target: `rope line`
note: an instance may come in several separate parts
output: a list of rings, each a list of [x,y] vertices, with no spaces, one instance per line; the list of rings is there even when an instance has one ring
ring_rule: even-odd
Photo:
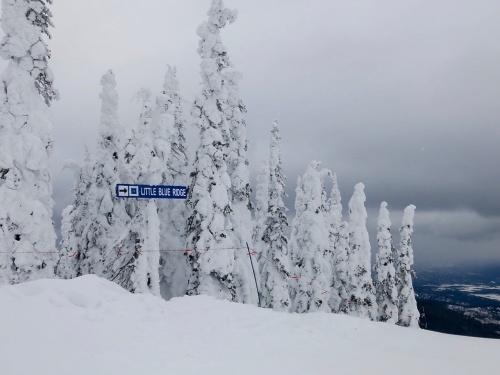
[[[229,247],[225,248],[220,248],[198,249],[168,249],[150,250],[140,249],[138,253],[147,252],[173,252],[180,253],[178,252],[187,253],[213,251],[245,250],[248,248],[245,247]],[[12,252],[0,251],[0,254],[13,254],[11,255],[20,254],[63,254],[63,251],[51,250],[53,251],[14,251]],[[258,256],[273,264],[277,265],[275,261],[264,256],[262,253],[255,250],[251,250],[250,256]],[[308,284],[317,289],[320,290],[322,295],[328,294],[332,293],[317,285],[312,282]],[[301,279],[299,276],[291,275],[284,275],[292,280],[297,281]],[[78,251],[72,252],[74,253],[67,254],[67,257],[72,258],[78,255]],[[114,249],[115,252],[127,252],[122,249]],[[89,253],[89,250],[84,251]],[[133,250],[134,253],[137,250]]]
[[[312,281],[307,285],[310,285],[315,288],[321,291],[322,292],[321,295],[330,294],[331,294],[331,292],[317,285],[315,285]],[[264,259],[276,265],[276,262],[273,260],[266,257],[260,253],[254,250],[252,252]],[[299,281],[301,278],[299,276],[291,275],[284,275],[286,276],[290,279],[297,281]]]
[[[208,251],[216,251],[239,250],[246,250],[246,247],[236,247],[234,248],[221,248],[199,249],[169,249],[149,250],[141,249],[140,252],[194,252],[199,251],[197,252]],[[62,254],[63,250],[60,251],[56,250],[50,251],[14,251],[10,252],[4,251],[0,251],[0,254]],[[122,249],[114,249],[114,251],[119,252],[127,252]],[[88,250],[82,252],[87,253],[90,251]],[[75,253],[79,253],[76,250]],[[130,251],[135,252],[136,250]]]

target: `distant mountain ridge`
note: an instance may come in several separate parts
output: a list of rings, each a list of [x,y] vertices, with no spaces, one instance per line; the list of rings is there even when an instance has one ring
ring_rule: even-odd
[[[500,338],[500,263],[493,264],[466,266],[423,268],[417,270],[417,277],[414,282],[420,312],[425,311],[425,316],[422,320],[423,324],[427,323],[427,329],[445,333],[479,337]]]

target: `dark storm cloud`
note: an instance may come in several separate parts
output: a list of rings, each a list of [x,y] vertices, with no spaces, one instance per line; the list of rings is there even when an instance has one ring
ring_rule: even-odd
[[[368,204],[375,206],[382,200],[388,200],[399,209],[411,202],[424,209],[441,210],[468,209],[487,216],[500,214],[500,201],[497,197],[500,185],[500,173],[496,172],[500,156],[500,135],[498,103],[500,96],[500,48],[490,43],[488,38],[500,29],[493,21],[494,14],[499,14],[499,6],[490,2],[479,7],[461,2],[435,4],[410,2],[406,5],[395,5],[396,10],[376,6],[378,11],[366,3],[350,14],[355,18],[350,27],[344,22],[339,25],[332,21],[331,26],[319,28],[317,38],[309,43],[297,41],[294,48],[282,52],[277,59],[283,70],[267,72],[260,82],[251,81],[250,85],[265,86],[265,81],[273,83],[273,99],[278,106],[287,109],[279,113],[283,126],[283,136],[287,141],[285,147],[290,175],[302,174],[309,160],[316,159],[338,173],[341,185],[349,187],[360,181],[367,185]],[[258,99],[256,107],[265,106],[264,99]]]
[[[461,242],[490,242],[500,239],[500,234],[497,228],[500,228],[500,216],[484,218],[470,211],[459,211],[436,214],[435,212],[429,211],[420,214],[420,229],[423,235],[428,235],[445,238],[455,239]]]

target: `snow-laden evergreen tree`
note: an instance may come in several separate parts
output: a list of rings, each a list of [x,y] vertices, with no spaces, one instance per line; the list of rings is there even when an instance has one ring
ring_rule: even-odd
[[[101,77],[102,91],[100,95],[101,101],[101,115],[99,127],[99,140],[97,150],[97,156],[90,174],[87,163],[81,169],[79,179],[87,180],[86,186],[76,187],[74,203],[63,212],[63,222],[62,239],[63,249],[57,271],[61,277],[67,277],[73,275],[93,274],[110,279],[114,273],[113,266],[118,251],[116,245],[122,235],[126,232],[129,218],[125,208],[125,200],[116,198],[115,185],[120,182],[119,170],[122,164],[120,157],[122,151],[121,138],[123,134],[123,130],[119,123],[117,112],[118,108],[118,94],[116,88],[116,82],[114,73],[110,70]],[[64,265],[66,258],[74,258],[66,265],[77,268],[69,271]],[[82,184],[83,180],[77,183]]]
[[[332,291],[330,299],[330,306],[334,312],[345,313],[348,311],[348,306],[349,296],[347,292],[348,282],[348,267],[349,237],[347,228],[348,224],[342,220],[342,210],[341,197],[336,174],[331,175],[332,181],[332,189],[330,198],[328,203],[329,213],[329,233],[330,247],[332,254],[332,268],[333,272],[332,285]]]
[[[157,132],[164,135],[160,137],[155,137],[155,143],[164,167],[161,184],[168,186],[186,186],[188,182],[187,175],[188,158],[185,134],[186,130],[182,110],[182,100],[176,68],[169,66],[164,81],[162,94],[157,97]],[[172,199],[164,199],[158,201],[160,224],[160,244],[161,250],[178,250],[184,248],[185,240],[186,206],[184,201]],[[162,297],[167,300],[173,297],[181,296],[186,294],[188,271],[183,253],[179,251],[161,251],[160,256],[160,284]]]
[[[60,253],[59,260],[56,266],[56,275],[65,279],[71,279],[81,275],[78,268],[79,264],[79,257],[76,256],[82,251],[81,241],[84,232],[88,226],[89,218],[89,203],[87,199],[88,192],[92,184],[92,175],[93,165],[88,148],[85,145],[85,158],[83,162],[78,162],[74,160],[68,160],[65,164],[65,168],[72,170],[76,181],[73,190],[74,197],[72,204],[68,205],[62,212],[61,234],[61,244],[62,250]]]
[[[349,281],[348,292],[350,296],[349,303],[349,314],[354,316],[365,317],[375,320],[377,319],[377,306],[374,287],[372,282],[371,271],[371,249],[366,224],[367,213],[364,204],[366,197],[364,191],[364,185],[360,183],[355,186],[354,193],[349,203],[349,267],[348,271]]]
[[[188,290],[188,294],[209,294],[219,298],[242,302],[255,303],[258,298],[252,284],[250,265],[248,258],[243,249],[244,242],[250,240],[252,227],[248,204],[249,186],[246,185],[247,178],[246,173],[240,162],[246,163],[244,125],[241,115],[243,108],[237,96],[235,75],[229,70],[230,64],[226,49],[221,41],[220,30],[228,24],[236,19],[236,11],[225,8],[222,0],[213,0],[208,15],[208,21],[199,26],[197,32],[201,39],[198,51],[202,59],[201,72],[203,83],[202,95],[196,99],[192,112],[200,129],[201,143],[197,151],[188,204],[190,211],[187,228],[187,247],[195,250],[188,256],[191,272]],[[242,181],[232,183],[229,173]],[[231,154],[232,150],[236,150],[238,158]],[[233,202],[237,208],[233,215]],[[241,253],[235,256],[235,248]],[[240,141],[242,149],[236,146]]]
[[[328,221],[326,216],[324,179],[325,173],[319,169],[319,163],[313,160],[303,176],[298,178],[295,206],[296,215],[292,222],[292,229],[290,241],[290,250],[293,268],[292,275],[294,281],[289,288],[292,300],[292,311],[300,313],[319,311],[331,312],[329,305],[332,275],[331,260],[332,255],[330,250],[329,239]]]
[[[376,296],[378,308],[378,320],[381,321],[395,324],[398,319],[398,297],[396,285],[394,261],[395,251],[392,240],[392,235],[390,231],[391,224],[386,202],[382,202],[380,207],[378,221],[378,232],[377,236],[378,250],[376,257],[376,262],[374,267],[376,280],[374,281],[376,292]]]
[[[127,213],[131,217],[128,229],[116,244],[116,257],[113,261],[112,274],[111,279],[129,291],[136,293],[148,293],[160,296],[159,273],[160,258],[159,254],[160,226],[156,201],[152,200],[137,199],[136,201],[129,200],[126,207]],[[138,94],[138,98],[142,104],[142,109],[138,127],[129,141],[125,153],[126,168],[127,172],[123,174],[130,179],[129,183],[148,185],[158,185],[162,180],[162,173],[164,166],[160,158],[160,153],[155,147],[153,116],[155,111],[154,98],[150,91],[142,89]]]
[[[164,86],[164,94],[167,100],[167,104],[166,113],[173,117],[173,133],[170,139],[170,153],[167,162],[167,172],[163,175],[162,183],[174,185],[185,185],[187,182],[187,169],[189,161],[189,157],[186,142],[186,122],[183,117],[182,100],[176,68],[169,66],[165,77]],[[184,227],[176,226],[176,231],[181,231],[185,229]],[[172,113],[169,108],[173,109]]]
[[[350,308],[349,279],[349,253],[350,249],[349,242],[349,223],[346,221],[342,221],[339,228],[338,236],[335,243],[334,264],[334,270],[335,276],[334,281],[334,285],[336,285],[337,294],[340,299],[340,303],[337,309],[332,311],[339,313],[349,313]]]
[[[286,234],[287,229],[289,226],[286,214],[287,210],[281,197],[285,196],[284,184],[285,180],[282,163],[282,156],[280,144],[279,126],[276,120],[273,124],[268,167],[269,166],[268,194],[267,205],[267,211],[262,238],[263,247],[262,252],[264,256],[260,259],[262,265],[260,279],[262,302],[261,306],[273,309],[279,311],[289,311],[291,304],[288,287],[290,274],[290,262],[287,248],[288,240]]]
[[[246,244],[251,242],[253,225],[252,221],[250,197],[251,192],[247,153],[248,142],[246,132],[246,124],[243,116],[246,111],[246,107],[239,95],[239,83],[241,79],[241,74],[233,68],[226,47],[221,43],[220,30],[228,20],[232,23],[237,19],[237,11],[225,8],[223,0],[212,0],[211,8],[208,13],[209,18],[206,24],[201,25],[198,32],[202,40],[200,51],[204,62],[210,61],[210,65],[214,63],[218,64],[217,73],[211,72],[210,80],[215,78],[214,73],[218,75],[217,80],[220,84],[220,92],[217,99],[217,105],[228,124],[223,121],[222,126],[224,133],[228,131],[227,142],[223,147],[227,148],[225,152],[228,172],[231,182],[230,196],[233,210],[231,217],[233,229],[232,233],[234,245],[237,250],[235,254],[235,260],[233,273],[237,290],[236,297],[238,302],[257,304],[257,294],[254,286],[251,265],[245,250]],[[208,66],[202,62],[202,69]],[[211,44],[215,42],[215,47]],[[211,68],[206,72],[210,72]]]
[[[52,118],[48,107],[52,100],[58,99],[58,93],[53,87],[53,76],[48,64],[51,53],[42,37],[44,33],[50,39],[51,13],[47,5],[52,1],[2,0],[2,14],[1,25],[5,35],[0,46],[1,57],[9,63],[1,78],[0,86],[0,250],[0,284],[12,284],[40,278],[53,276],[56,259],[55,248],[56,237],[52,221],[53,201],[51,197],[52,189],[48,163],[52,150],[54,136]]]
[[[270,174],[269,157],[267,154],[262,160],[257,178],[255,204],[254,215],[254,225],[252,241],[253,247],[259,254],[262,253],[266,244],[262,242],[265,227],[265,223],[268,211],[269,192]],[[259,262],[259,272],[262,268],[262,264],[260,256],[258,256]]]
[[[418,327],[419,313],[417,306],[412,280],[416,276],[412,267],[414,262],[412,238],[414,213],[416,208],[413,204],[405,208],[402,223],[400,230],[400,241],[396,266],[396,275],[398,294],[398,311],[399,315],[397,324],[403,326]]]

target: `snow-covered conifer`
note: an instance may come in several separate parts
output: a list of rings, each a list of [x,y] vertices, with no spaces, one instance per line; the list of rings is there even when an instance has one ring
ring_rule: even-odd
[[[188,158],[185,134],[185,123],[182,112],[182,100],[176,68],[169,66],[165,76],[162,94],[157,97],[157,111],[155,128],[159,134],[164,134],[160,137],[155,137],[155,146],[164,166],[161,184],[171,186],[187,186],[187,174]],[[160,249],[181,249],[185,243],[186,206],[184,201],[172,199],[166,199],[158,201],[158,206],[160,222]],[[160,284],[162,297],[168,299],[186,294],[188,271],[184,257],[181,252],[162,251],[160,255]]]
[[[83,162],[79,162],[72,160],[66,161],[64,168],[72,170],[76,181],[72,191],[74,195],[72,204],[68,205],[62,212],[61,234],[61,245],[62,249],[59,256],[59,260],[56,267],[56,275],[65,279],[72,279],[82,274],[79,268],[80,262],[78,255],[85,250],[82,239],[90,220],[88,193],[92,184],[92,175],[93,165],[88,148],[85,145],[85,158]]]
[[[414,262],[412,238],[414,213],[416,208],[413,204],[405,208],[402,224],[400,230],[400,241],[396,266],[396,272],[398,295],[398,305],[399,315],[397,324],[403,326],[418,327],[419,313],[417,306],[412,280],[415,276],[415,272],[412,268]]]
[[[137,293],[150,293],[154,295],[160,295],[159,275],[159,228],[160,222],[158,216],[156,201],[139,199],[135,201],[129,201],[126,210],[131,217],[128,229],[116,244],[115,258],[112,263],[112,274],[111,279],[129,291]],[[160,158],[159,151],[155,146],[153,119],[155,108],[153,96],[149,90],[143,89],[138,94],[138,98],[142,105],[138,128],[134,132],[126,151],[126,174],[134,183],[148,185],[158,185],[162,180],[162,173],[164,166]],[[133,151],[129,151],[132,146]]]
[[[254,225],[252,241],[254,249],[261,253],[265,244],[263,244],[262,240],[268,209],[270,176],[269,157],[267,154],[262,160],[257,178],[255,204],[255,210]],[[258,269],[261,269],[260,265]]]
[[[208,14],[209,18],[206,27],[202,25],[198,31],[203,40],[200,49],[203,60],[207,61],[208,56],[206,52],[210,51],[210,61],[218,64],[217,79],[220,83],[220,91],[217,95],[217,105],[225,119],[222,123],[223,134],[228,131],[228,142],[224,145],[228,172],[231,182],[230,197],[233,211],[231,218],[233,229],[232,233],[234,246],[238,249],[235,253],[235,260],[233,273],[237,292],[236,297],[238,302],[256,304],[257,296],[253,283],[251,267],[247,253],[243,250],[251,240],[253,224],[252,222],[250,196],[251,192],[247,153],[248,142],[246,132],[246,124],[243,116],[246,111],[246,107],[239,95],[239,84],[242,74],[233,68],[226,48],[222,43],[219,31],[227,21],[234,22],[238,16],[236,11],[225,8],[222,0],[212,0],[212,5]],[[216,46],[211,47],[214,40]]]
[[[110,70],[101,77],[102,91],[100,95],[101,101],[101,117],[99,127],[99,140],[97,150],[97,156],[91,171],[88,171],[88,162],[84,164],[80,172],[79,180],[87,180],[90,174],[91,178],[84,186],[77,187],[73,204],[65,210],[63,217],[64,226],[62,241],[63,245],[62,258],[70,256],[76,260],[76,275],[93,274],[110,279],[113,274],[113,266],[117,251],[116,244],[126,231],[129,220],[125,207],[125,200],[116,198],[115,187],[120,181],[119,170],[122,164],[120,158],[122,149],[121,142],[123,131],[117,116],[118,104],[118,97],[114,73]],[[70,275],[75,271],[63,269],[61,261],[58,268],[58,273],[63,277]]]
[[[216,251],[221,248],[235,249],[243,247],[243,242],[249,240],[251,235],[251,218],[248,209],[248,200],[245,194],[239,195],[239,190],[234,190],[229,172],[235,170],[235,165],[239,165],[229,153],[232,147],[233,138],[240,137],[242,133],[233,121],[242,121],[241,117],[236,117],[238,110],[233,105],[240,106],[239,101],[235,105],[234,101],[238,99],[234,92],[235,79],[228,83],[229,71],[223,71],[231,66],[226,49],[221,41],[220,30],[236,18],[236,11],[225,8],[222,0],[213,0],[208,15],[208,21],[200,25],[197,32],[201,39],[198,51],[202,59],[201,72],[203,83],[202,94],[195,101],[192,112],[200,129],[201,143],[197,151],[188,204],[190,211],[187,228],[187,247],[196,250],[187,257],[191,270],[188,293],[213,295],[219,298],[243,302],[255,303],[257,296],[252,287],[249,261],[247,255],[235,256],[234,250]],[[238,168],[238,175],[244,182],[245,172]],[[239,207],[233,216],[233,202]],[[242,201],[246,211],[240,210]],[[245,154],[237,154],[246,160]],[[227,98],[232,98],[231,104]],[[240,254],[246,254],[240,249]],[[240,107],[239,114],[243,111]]]
[[[394,258],[395,254],[395,249],[392,242],[392,236],[390,230],[391,224],[386,202],[382,202],[380,207],[378,221],[378,232],[377,236],[378,250],[376,257],[376,262],[374,268],[376,277],[375,282],[376,297],[378,306],[378,320],[383,322],[396,323],[398,314],[397,292],[395,276]]]
[[[165,76],[164,85],[164,94],[167,98],[168,107],[166,111],[173,116],[173,133],[170,139],[170,153],[167,162],[167,168],[169,173],[164,177],[163,183],[175,185],[182,185],[187,183],[187,169],[189,157],[186,142],[186,122],[183,117],[182,102],[182,98],[180,91],[179,82],[177,76],[177,71],[175,67],[168,66],[168,70]],[[172,112],[170,112],[170,106],[172,106]]]
[[[300,313],[319,311],[331,311],[328,303],[330,298],[332,273],[331,264],[331,255],[329,243],[328,222],[325,214],[324,189],[324,179],[325,173],[319,169],[319,162],[312,161],[303,177],[299,177],[296,190],[296,198],[295,205],[296,215],[292,222],[292,229],[290,241],[290,250],[293,266],[292,276],[297,280],[290,285],[291,296],[293,300],[292,311]]]
[[[285,196],[284,185],[285,177],[283,171],[278,122],[274,121],[273,125],[268,170],[269,177],[268,181],[263,181],[264,184],[268,183],[268,196],[267,203],[262,203],[263,206],[267,206],[267,211],[262,238],[263,247],[262,252],[264,256],[261,259],[261,283],[262,307],[266,307],[281,311],[288,311],[291,306],[288,285],[289,287],[290,267],[287,248],[288,240],[286,236],[286,231],[289,226],[286,214],[287,210],[281,197]]]
[[[342,219],[342,210],[341,197],[336,173],[331,175],[332,183],[332,189],[329,204],[331,223],[332,228],[334,228],[334,233],[338,232],[335,229],[341,225]]]
[[[332,290],[330,301],[331,311],[345,313],[348,311],[348,304],[349,296],[347,292],[348,278],[348,257],[349,247],[348,224],[342,220],[342,210],[341,197],[336,174],[332,174],[332,190],[328,205],[329,211],[329,234],[330,246],[332,254],[332,267],[333,271]]]
[[[364,191],[364,185],[360,183],[355,186],[354,193],[349,203],[349,265],[348,273],[349,281],[348,292],[350,296],[349,305],[349,314],[356,316],[369,318],[372,320],[377,320],[377,306],[374,287],[372,282],[371,273],[371,249],[366,224],[367,213],[364,204],[366,197]]]
[[[55,257],[55,235],[52,219],[53,201],[51,197],[52,189],[48,165],[54,139],[52,118],[48,107],[51,101],[58,99],[58,92],[52,87],[53,75],[48,65],[50,52],[42,37],[44,33],[50,38],[49,29],[52,15],[47,4],[52,1],[3,0],[1,25],[5,35],[0,46],[0,56],[9,63],[2,75],[0,91],[0,249],[0,284],[7,283],[11,284],[54,275]]]
[[[349,287],[349,253],[350,249],[349,244],[349,223],[346,221],[342,221],[339,228],[338,236],[336,239],[333,258],[334,262],[333,270],[334,274],[334,285],[337,295],[340,299],[340,302],[337,308],[332,310],[339,313],[348,313],[350,309],[350,295],[348,291]]]

